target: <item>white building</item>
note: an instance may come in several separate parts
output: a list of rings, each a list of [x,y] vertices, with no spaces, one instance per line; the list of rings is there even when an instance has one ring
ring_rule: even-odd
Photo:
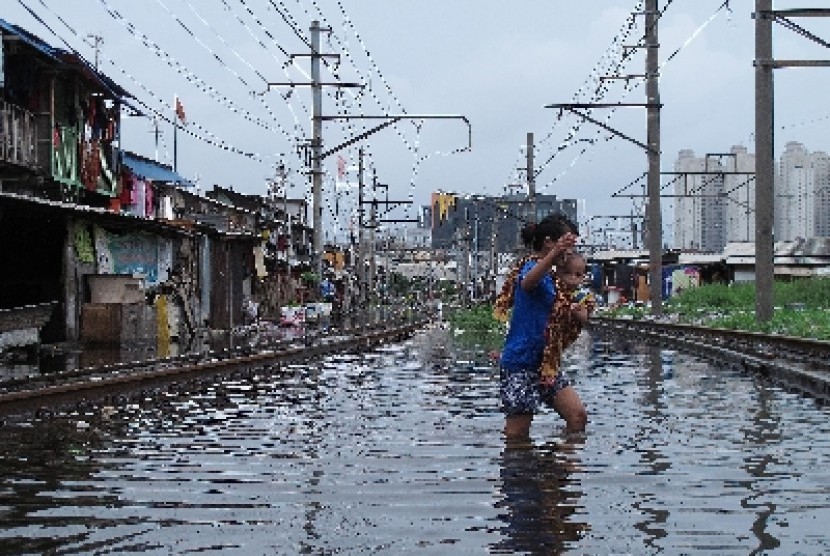
[[[811,154],[800,142],[788,142],[780,159],[775,186],[774,211],[774,232],[776,241],[791,241],[797,238],[807,238],[815,235],[815,176]]]
[[[755,242],[755,155],[739,144],[731,148],[729,153],[710,153],[698,158],[692,150],[681,150],[675,163],[674,190],[674,247],[678,249],[720,252],[727,243]],[[830,237],[830,154],[820,151],[810,152],[800,142],[788,142],[777,164],[774,189],[774,237],[776,242],[794,241],[800,238]]]
[[[721,154],[709,154],[698,158],[692,150],[685,149],[680,151],[675,165],[674,188],[674,247],[682,250],[721,251],[726,242],[725,231],[725,212],[726,200],[724,196],[725,172],[729,167],[724,158],[733,158],[729,155]]]
[[[830,155],[821,151],[817,151],[812,154],[812,162],[814,171],[815,187],[815,231],[814,235],[818,237],[830,237]]]
[[[699,220],[696,215],[700,212],[699,203],[699,198],[689,193],[697,189],[699,176],[689,175],[677,175],[674,179],[674,247],[678,249],[690,249],[699,244]],[[674,165],[674,172],[702,172],[703,160],[694,156],[694,151],[688,149],[679,151],[678,158]]]
[[[755,181],[754,177],[756,158],[754,154],[748,153],[746,147],[739,145],[730,149],[731,156],[725,160],[725,170],[732,173],[724,175],[725,215],[725,243],[736,242],[755,242]]]

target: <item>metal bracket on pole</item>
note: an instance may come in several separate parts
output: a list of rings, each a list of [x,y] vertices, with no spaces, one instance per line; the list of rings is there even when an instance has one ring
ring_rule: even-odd
[[[754,13],[752,18],[770,20],[826,48],[830,48],[830,43],[793,22],[788,18],[801,17],[830,17],[830,9],[822,8],[808,8],[806,9],[771,10],[760,10]],[[757,59],[753,62],[755,67],[769,67],[776,69],[791,67],[830,67],[830,60],[789,60]]]
[[[646,103],[613,103],[609,104],[553,104],[545,106],[545,108],[555,108],[561,111],[567,111],[608,131],[614,135],[632,143],[642,148],[647,152],[652,152],[652,149],[647,145],[633,138],[632,138],[583,112],[579,109],[610,108],[639,107],[651,108],[653,107],[662,108],[662,105],[654,105]]]
[[[472,147],[472,136],[471,125],[467,117],[462,115],[448,114],[389,114],[385,115],[353,115],[321,116],[321,120],[335,121],[340,120],[369,119],[388,120],[381,124],[356,136],[321,154],[321,159],[324,159],[332,154],[357,142],[379,131],[404,119],[416,120],[437,119],[459,119],[466,123],[468,130],[468,139],[467,146],[460,149],[461,152],[470,151]]]

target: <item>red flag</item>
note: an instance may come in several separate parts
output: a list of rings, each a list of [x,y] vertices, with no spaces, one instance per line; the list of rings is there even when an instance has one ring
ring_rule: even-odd
[[[186,124],[186,118],[184,109],[182,104],[178,96],[174,96],[174,107],[176,116],[180,119],[183,124]]]
[[[342,180],[344,178],[346,171],[346,160],[342,156],[338,155],[337,164],[337,175],[339,180]]]

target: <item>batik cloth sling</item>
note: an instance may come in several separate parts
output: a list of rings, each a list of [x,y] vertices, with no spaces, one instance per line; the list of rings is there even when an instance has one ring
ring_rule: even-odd
[[[585,290],[568,291],[557,279],[555,298],[545,331],[545,345],[540,366],[541,380],[542,384],[553,384],[558,374],[563,352],[569,346],[575,342],[582,330],[582,324],[571,314],[571,303],[582,303],[586,305],[589,315],[593,312],[595,305],[594,295]]]
[[[501,322],[507,322],[510,316],[510,312],[513,306],[516,284],[517,279],[521,270],[527,262],[534,260],[538,260],[538,256],[528,255],[519,260],[517,264],[513,267],[507,276],[501,290],[494,303],[493,314],[493,318]]]

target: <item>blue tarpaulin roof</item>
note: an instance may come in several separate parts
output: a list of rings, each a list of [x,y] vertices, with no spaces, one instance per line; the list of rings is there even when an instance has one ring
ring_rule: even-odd
[[[144,179],[156,182],[170,183],[184,187],[191,187],[195,184],[173,171],[171,167],[151,160],[131,152],[127,151],[122,151],[122,164],[127,167],[136,175]]]

